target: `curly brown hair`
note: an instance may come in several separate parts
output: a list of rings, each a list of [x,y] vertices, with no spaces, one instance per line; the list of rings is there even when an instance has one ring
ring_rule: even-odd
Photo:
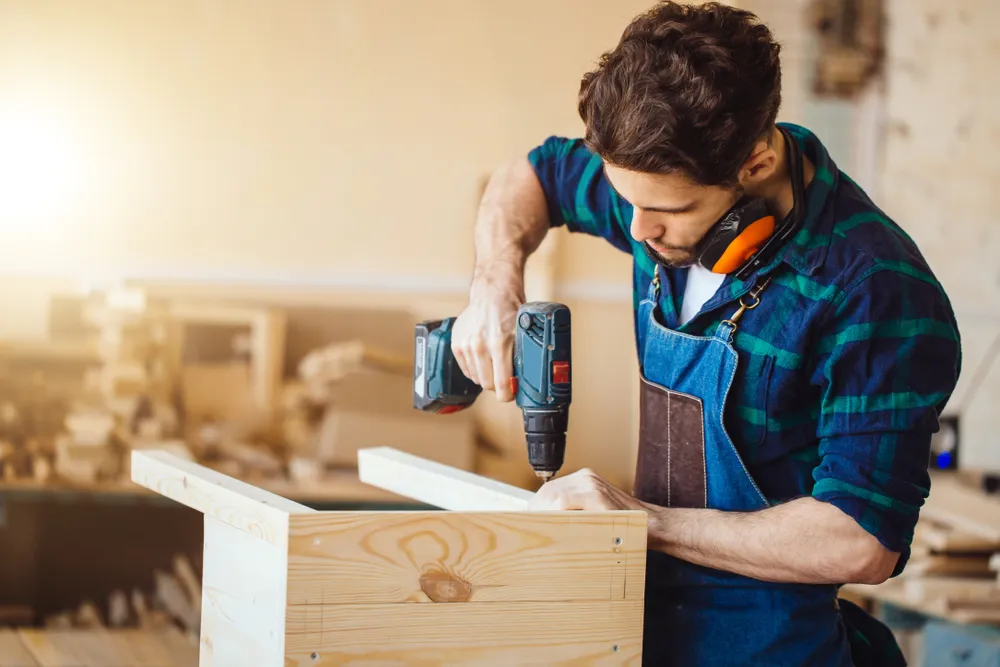
[[[585,143],[609,163],[633,171],[662,174],[680,172],[702,185],[732,185],[755,144],[773,129],[780,103],[780,47],[767,27],[752,13],[714,2],[693,6],[665,0],[633,20],[624,32],[616,48],[602,55],[598,67],[583,77],[579,97],[579,112],[586,126]]]

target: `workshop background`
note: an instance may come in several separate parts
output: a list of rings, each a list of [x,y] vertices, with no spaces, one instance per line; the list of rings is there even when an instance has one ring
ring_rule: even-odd
[[[404,501],[361,484],[351,466],[358,447],[387,444],[530,489],[520,411],[485,396],[470,413],[437,419],[411,410],[413,323],[461,313],[472,267],[475,208],[490,170],[554,134],[580,135],[575,99],[580,77],[653,0],[387,0],[217,1],[203,0],[0,0],[0,628],[0,646],[26,646],[39,665],[48,651],[72,653],[71,639],[47,640],[43,628],[78,628],[82,636],[111,626],[149,633],[185,665],[197,654],[201,526],[199,513],[158,500],[128,480],[128,453],[134,448],[164,448],[315,507],[397,507]],[[783,44],[783,119],[816,131],[840,166],[916,240],[953,301],[963,337],[963,374],[935,443],[936,504],[921,522],[914,559],[904,576],[882,587],[844,591],[891,623],[915,664],[950,665],[968,650],[1000,664],[998,564],[1000,504],[988,497],[1000,472],[1000,153],[1000,4],[992,0],[742,0],[732,3],[759,13]],[[528,298],[563,301],[572,309],[574,382],[566,470],[587,466],[628,488],[635,465],[638,379],[633,339],[629,258],[601,241],[557,230],[528,264]]]

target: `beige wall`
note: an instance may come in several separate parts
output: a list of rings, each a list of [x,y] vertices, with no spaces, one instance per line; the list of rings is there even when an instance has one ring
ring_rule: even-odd
[[[574,103],[580,76],[614,43],[629,20],[653,0],[473,0],[300,0],[282,3],[265,0],[111,0],[32,2],[0,0],[0,140],[31,147],[29,162],[0,158],[0,273],[15,278],[0,281],[0,337],[37,338],[46,335],[44,296],[56,290],[129,278],[230,285],[216,294],[264,294],[318,303],[408,307],[419,318],[459,313],[472,263],[472,228],[481,182],[497,163],[522,154],[551,133],[573,135],[582,131]],[[561,234],[555,256],[555,295],[573,307],[575,381],[568,467],[588,465],[625,484],[633,470],[635,356],[631,332],[629,259],[600,241]],[[501,412],[512,446],[523,446],[516,408]]]
[[[995,65],[1000,55],[996,32],[1000,16],[1000,5],[992,0],[890,0],[889,50],[884,169],[880,180],[886,211],[897,218],[913,236],[945,286],[955,305],[963,338],[963,376],[948,410],[961,415],[964,466],[1000,469],[1000,357],[1000,224],[1000,159],[1000,72]]]
[[[499,162],[521,154],[550,133],[578,134],[575,95],[580,76],[649,0],[562,0],[497,2],[380,0],[211,2],[200,0],[8,2],[0,2],[0,123],[43,149],[27,170],[48,170],[49,201],[24,204],[23,173],[9,181],[0,209],[0,262],[7,271],[178,276],[293,282],[367,282],[419,275],[432,286],[463,284],[471,264],[472,217],[482,178]],[[596,261],[565,261],[570,278],[621,278],[623,262],[586,244],[571,243],[568,254],[581,248]]]

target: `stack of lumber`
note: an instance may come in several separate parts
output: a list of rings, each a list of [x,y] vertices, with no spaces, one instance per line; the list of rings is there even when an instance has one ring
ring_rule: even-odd
[[[963,623],[977,623],[1000,624],[1000,582],[996,571],[1000,565],[1000,498],[992,496],[955,474],[938,473],[932,480],[931,491],[915,530],[911,557],[902,575],[879,586],[851,586],[848,590],[863,596],[894,603],[925,613]]]
[[[286,384],[283,399],[282,431],[291,453],[290,464],[292,475],[313,476],[326,467],[355,466],[359,449],[390,444],[410,453],[465,470],[472,470],[475,462],[475,424],[470,414],[437,415],[420,413],[413,408],[413,360],[356,340],[332,344],[310,353],[298,364],[298,381]]]
[[[200,630],[200,618],[202,597],[200,576],[185,556],[179,554],[174,556],[172,571],[156,570],[153,574],[154,586],[152,591],[143,592],[137,588],[127,595],[123,590],[114,590],[108,597],[105,614],[93,601],[85,600],[76,609],[64,611],[46,616],[44,623],[45,629],[135,629],[159,631],[176,630],[197,641]]]
[[[358,449],[387,445],[468,471],[476,467],[477,419],[470,410],[454,415],[423,414],[413,409],[413,357],[366,342],[363,327],[353,329],[342,341],[326,344],[312,336],[307,346],[299,346],[292,378],[285,379],[287,311],[271,306],[150,297],[140,289],[119,289],[86,295],[80,302],[79,320],[53,355],[0,344],[0,481],[41,488],[48,486],[99,489],[128,485],[131,450],[160,449],[248,482],[317,488],[354,471]],[[79,380],[74,390],[49,391],[49,370],[34,370],[40,357],[58,366],[71,357]],[[30,358],[17,376],[5,373],[11,361],[28,352]],[[66,352],[70,339],[80,347],[72,356]]]

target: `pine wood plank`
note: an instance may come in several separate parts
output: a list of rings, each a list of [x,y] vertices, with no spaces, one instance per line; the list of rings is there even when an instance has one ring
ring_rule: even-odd
[[[151,450],[133,450],[131,461],[132,480],[138,484],[217,519],[268,543],[284,547],[287,543],[288,515],[296,513],[313,513],[315,510],[197,464],[161,451]]]
[[[588,665],[596,667],[640,664],[643,617],[642,601],[588,602],[503,602],[489,603],[338,605],[295,605],[288,608],[286,667],[367,667],[377,665],[522,666]]]
[[[16,630],[5,629],[0,629],[0,667],[39,667],[39,663],[35,661],[31,654],[23,644]]]
[[[534,493],[469,472],[460,470],[399,451],[388,446],[358,450],[359,477],[363,482],[427,504],[447,510],[504,512],[525,510]]]
[[[953,529],[946,525],[934,522],[922,516],[915,527],[914,544],[922,544],[937,552],[980,553],[989,553],[995,551],[1000,551],[1000,540],[992,540]]]
[[[206,514],[204,543],[200,667],[251,667],[255,665],[283,665],[287,566],[287,552],[283,549],[257,539],[227,523]]]
[[[390,602],[491,601],[642,600],[646,550],[646,514],[642,512],[537,512],[474,513],[436,512],[330,512],[292,516],[290,526],[288,576],[288,604],[344,604]]]
[[[947,524],[955,529],[992,541],[1000,541],[1000,501],[977,489],[964,486],[961,482],[946,475],[938,474],[932,478],[930,493],[921,511],[922,515],[936,522]]]

